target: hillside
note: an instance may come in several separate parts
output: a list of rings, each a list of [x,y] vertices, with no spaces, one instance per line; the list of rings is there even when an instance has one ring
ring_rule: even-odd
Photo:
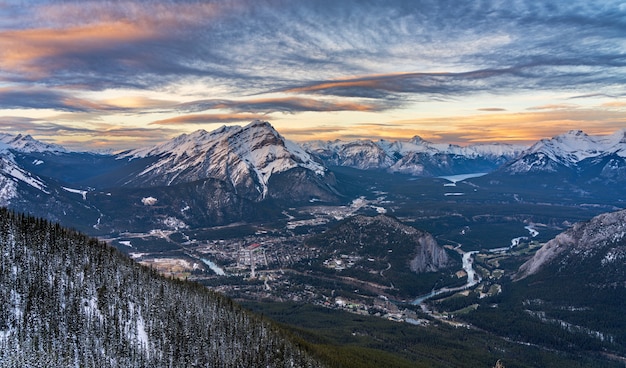
[[[440,273],[456,265],[457,261],[448,255],[447,251],[439,245],[432,235],[402,223],[395,218],[385,215],[380,215],[373,217],[358,215],[341,222],[324,233],[308,238],[307,245],[321,248],[321,255],[315,262],[323,264],[322,269],[334,270],[334,274],[368,281],[382,285],[390,285],[388,292],[403,298],[422,293],[432,287],[432,277],[439,277]],[[422,285],[425,281],[427,286]]]
[[[626,209],[599,215],[588,221],[578,223],[558,235],[546,243],[520,267],[513,280],[503,285],[503,293],[493,298],[484,298],[476,312],[467,316],[468,320],[477,326],[513,339],[564,351],[583,352],[589,356],[604,353],[622,361],[626,350],[624,307],[626,279]]]
[[[42,220],[12,213],[2,208],[0,215],[0,367],[189,367],[193,366],[230,367],[313,367],[320,366],[299,347],[281,335],[277,328],[243,310],[227,298],[211,292],[199,285],[158,276],[153,270],[140,266],[105,244],[76,232]]]

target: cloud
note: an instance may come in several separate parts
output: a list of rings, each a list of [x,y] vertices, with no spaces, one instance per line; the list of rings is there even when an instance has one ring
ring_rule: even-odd
[[[31,134],[34,138],[44,141],[60,144],[71,149],[82,150],[96,148],[108,148],[117,150],[134,148],[158,144],[169,138],[179,134],[177,130],[166,128],[147,128],[128,126],[121,126],[104,123],[68,123],[52,122],[44,119],[28,118],[16,116],[0,116],[0,131],[15,134]]]
[[[400,94],[448,95],[453,94],[465,93],[487,88],[484,84],[480,84],[481,80],[508,74],[513,72],[509,69],[478,70],[469,72],[455,73],[398,73],[366,76],[353,78],[323,81],[313,83],[299,87],[289,88],[285,92],[291,93],[307,93],[326,94],[340,96],[379,98],[388,98]]]
[[[320,100],[298,97],[286,97],[284,98],[264,98],[244,100],[200,100],[178,105],[178,109],[185,111],[202,111],[216,109],[228,109],[232,111],[243,112],[256,112],[271,113],[275,112],[292,113],[310,111],[322,112],[335,111],[380,111],[389,107],[382,104],[353,102],[351,101],[334,101]]]
[[[575,108],[571,109],[541,110],[519,113],[500,113],[476,115],[463,115],[432,118],[420,118],[390,122],[395,125],[415,129],[416,134],[428,139],[440,142],[463,144],[493,142],[505,142],[531,145],[541,138],[554,136],[575,129],[581,129],[590,134],[608,134],[624,127],[626,120],[620,111],[597,108]]]
[[[171,108],[178,104],[178,102],[171,100],[155,99],[142,96],[125,96],[123,97],[118,97],[101,100],[100,102],[109,106],[121,109],[138,110]]]
[[[507,111],[507,109],[503,108],[480,108],[476,110],[480,111],[493,112],[498,112]]]
[[[602,104],[602,107],[615,108],[625,108],[626,106],[626,101],[624,100],[615,100],[617,101],[613,101],[607,102]]]
[[[52,109],[64,111],[82,111],[105,110],[107,106],[85,99],[74,97],[63,91],[33,87],[34,88],[0,88],[0,108],[9,109]]]
[[[570,109],[568,110],[574,109],[578,107],[578,105],[570,104],[547,104],[549,105],[545,105],[530,107],[526,109],[529,110],[557,110]]]
[[[197,114],[193,115],[187,115],[151,122],[150,125],[169,125],[192,124],[214,124],[238,122],[249,122],[255,120],[262,120],[267,119],[267,116],[258,114]]]
[[[626,96],[626,57],[624,50],[626,9],[617,2],[594,2],[575,0],[565,2],[507,1],[454,2],[425,0],[390,0],[386,1],[332,0],[309,1],[267,0],[202,1],[190,0],[65,1],[33,0],[26,6],[19,2],[0,2],[0,109],[28,109],[24,116],[42,116],[35,110],[52,109],[61,112],[92,114],[90,120],[129,121],[139,125],[155,120],[163,127],[173,128],[190,116],[167,121],[163,117],[134,119],[133,114],[147,114],[159,109],[166,113],[206,113],[205,118],[228,121],[237,115],[316,112],[328,122],[325,112],[352,111],[381,114],[379,121],[393,120],[392,114],[406,115],[403,109],[440,100],[457,104],[474,97],[502,96],[514,102],[521,92],[537,91],[574,98]],[[568,97],[546,101],[526,113],[550,112]],[[479,109],[482,115],[513,110],[504,105]],[[128,97],[110,99],[110,91],[120,89],[128,92]],[[362,128],[357,132],[374,135],[374,127]],[[599,120],[577,109],[593,125]],[[357,126],[358,120],[336,125]],[[573,109],[564,104],[557,112]],[[603,107],[616,109],[616,104]]]

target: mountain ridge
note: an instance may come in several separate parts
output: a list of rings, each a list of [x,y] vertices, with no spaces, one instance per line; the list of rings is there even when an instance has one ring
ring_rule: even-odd
[[[126,186],[167,186],[209,178],[215,178],[231,183],[236,192],[241,192],[248,196],[261,200],[267,197],[269,190],[268,184],[272,175],[296,168],[309,170],[320,178],[327,175],[327,169],[294,143],[283,138],[269,123],[256,120],[243,127],[236,126],[222,127],[211,132],[199,130],[189,134],[183,134],[167,142],[150,148],[134,150],[120,154],[120,159],[154,158],[153,162],[139,172],[129,175],[121,185]]]

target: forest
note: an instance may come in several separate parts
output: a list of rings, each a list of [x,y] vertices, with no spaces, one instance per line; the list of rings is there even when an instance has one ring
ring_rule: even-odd
[[[0,366],[5,367],[234,367],[322,367],[307,351],[305,345],[293,339],[276,325],[243,309],[231,300],[194,283],[160,276],[156,271],[138,264],[105,243],[44,220],[0,209]]]

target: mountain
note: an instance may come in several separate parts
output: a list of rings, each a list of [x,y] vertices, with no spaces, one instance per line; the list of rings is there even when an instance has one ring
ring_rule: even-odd
[[[313,236],[306,241],[307,245],[321,249],[321,255],[316,262],[331,264],[338,262],[342,264],[349,263],[346,267],[334,268],[339,275],[372,281],[382,285],[393,285],[394,293],[401,298],[426,292],[420,289],[423,280],[430,279],[423,274],[439,272],[454,265],[458,262],[450,256],[444,248],[440,246],[432,235],[407,225],[392,217],[386,215],[370,216],[357,215],[343,221],[321,234]]]
[[[418,135],[407,141],[394,141],[380,140],[375,142],[370,140],[361,140],[346,142],[338,140],[325,142],[315,141],[303,143],[304,147],[322,160],[328,165],[337,166],[346,166],[361,169],[383,169],[388,171],[418,176],[435,176],[492,171],[509,160],[521,153],[526,147],[505,144],[479,144],[463,147],[456,145],[432,143],[424,140]]]
[[[93,154],[72,152],[58,145],[45,143],[37,140],[28,135],[22,135],[0,134],[0,206],[8,206],[17,211],[30,213],[54,221],[62,221],[77,226],[83,225],[79,219],[89,219],[93,225],[99,216],[98,211],[85,201],[87,191],[70,188],[63,180],[63,172],[78,172],[81,168],[66,164],[65,158]],[[58,178],[45,175],[49,173],[55,174]],[[83,171],[74,175],[83,176]]]
[[[223,127],[212,132],[200,131],[182,135],[158,146],[130,151],[116,155],[85,152],[72,152],[36,141],[29,137],[2,136],[7,143],[0,163],[4,169],[0,174],[0,202],[15,209],[72,225],[84,231],[100,234],[130,229],[144,231],[156,228],[211,226],[241,221],[267,220],[280,213],[283,206],[314,201],[337,202],[341,197],[337,190],[334,175],[296,144],[285,139],[267,122],[256,121],[244,127]]]
[[[504,298],[518,316],[508,318],[518,323],[521,336],[537,336],[543,336],[543,340],[554,347],[582,351],[590,350],[610,352],[623,356],[626,352],[626,339],[624,335],[626,324],[623,308],[626,302],[626,210],[600,214],[586,222],[577,223],[542,246],[535,255],[520,267]]]
[[[584,268],[585,283],[598,283],[606,287],[610,285],[616,285],[622,288],[626,287],[626,210],[621,211],[601,214],[586,222],[576,224],[571,228],[555,237],[544,245],[537,251],[533,257],[521,266],[516,276],[518,280],[534,275],[551,266],[556,269],[558,274],[566,274]]]
[[[25,136],[0,133],[0,206],[6,206],[14,199],[20,197],[23,192],[28,189],[34,189],[48,195],[49,191],[45,182],[40,178],[21,166],[16,162],[14,153],[53,152],[67,152],[64,148],[60,146],[41,142],[34,139],[29,135]],[[34,161],[33,166],[41,163],[37,161]]]
[[[622,172],[626,171],[626,128],[609,135],[603,136],[590,136],[580,130],[573,130],[549,139],[543,139],[532,146],[517,159],[507,164],[502,170],[512,175],[537,172],[581,171],[585,171],[602,164],[602,168],[612,172],[617,169]],[[607,163],[601,158],[610,158]]]
[[[59,145],[42,142],[35,139],[28,135],[25,136],[21,134],[15,135],[4,133],[0,133],[0,149],[12,149],[16,151],[32,153],[33,152],[68,152],[65,148]]]
[[[125,177],[120,184],[125,187],[145,187],[168,186],[211,178],[230,183],[235,193],[248,199],[259,201],[269,198],[288,199],[292,200],[303,199],[308,200],[314,198],[325,200],[336,200],[336,192],[332,186],[334,182],[333,175],[320,163],[316,161],[305,151],[294,143],[283,138],[268,122],[255,121],[244,127],[237,126],[223,127],[211,132],[200,130],[190,134],[184,134],[158,146],[126,152],[120,155],[120,159],[142,159],[148,163],[144,168]],[[291,182],[288,192],[283,186],[277,187],[279,182]]]
[[[15,214],[0,208],[0,367],[192,367],[317,367],[321,366],[298,344],[290,340],[275,326],[260,318],[245,311],[230,300],[199,285],[162,277],[152,270],[135,263],[109,246],[76,232],[36,218]]]
[[[481,300],[475,312],[467,315],[466,320],[477,327],[521,343],[586,356],[614,360],[609,366],[623,365],[623,358],[626,353],[626,317],[623,310],[626,300],[626,209],[594,216],[591,220],[578,223],[554,237],[527,259],[510,278],[501,278],[502,293]],[[590,362],[588,366],[602,366]],[[524,259],[524,254],[518,254],[519,258]],[[544,363],[539,366],[551,365]]]

